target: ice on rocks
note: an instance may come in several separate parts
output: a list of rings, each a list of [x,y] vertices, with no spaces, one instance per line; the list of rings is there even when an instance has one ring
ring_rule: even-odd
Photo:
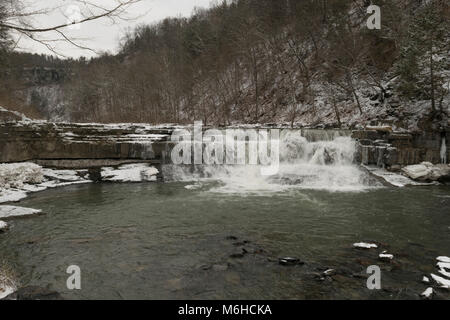
[[[41,210],[29,208],[13,206],[0,206],[0,217],[1,219],[25,216],[36,214],[41,212]]]
[[[101,173],[103,181],[116,182],[142,182],[157,181],[157,176],[159,172],[157,169],[147,164],[132,164],[130,165],[125,165],[121,166],[117,169],[111,168],[103,168]]]
[[[26,191],[14,189],[10,190],[2,190],[0,187],[0,203],[11,202],[16,202],[21,200],[27,197],[27,193]]]

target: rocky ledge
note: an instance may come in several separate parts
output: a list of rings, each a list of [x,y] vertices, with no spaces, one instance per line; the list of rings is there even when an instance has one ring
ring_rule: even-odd
[[[120,165],[126,160],[141,160],[160,161],[166,147],[166,142],[174,128],[159,126],[155,126],[135,124],[116,124],[112,125],[102,124],[82,124],[56,123],[33,121],[20,121],[18,122],[8,122],[0,123],[0,163],[11,162],[33,161],[35,160],[48,161],[56,167],[62,159],[65,167],[71,167],[70,162],[74,162],[74,166],[80,166],[79,162],[83,161],[83,168],[110,165],[112,161],[122,161]]]
[[[433,164],[447,163],[447,159],[450,159],[450,127],[440,131],[430,132],[395,132],[389,127],[370,127],[365,130],[354,131],[352,137],[358,141],[357,161],[365,165],[375,165],[393,171],[400,171],[404,166],[415,165],[425,162]],[[446,169],[444,168],[435,168],[434,173]]]

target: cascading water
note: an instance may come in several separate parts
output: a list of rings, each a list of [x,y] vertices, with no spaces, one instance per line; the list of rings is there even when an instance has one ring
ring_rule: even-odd
[[[356,151],[356,142],[348,136],[348,132],[330,131],[323,130],[311,132],[299,130],[287,130],[282,132],[279,139],[280,145],[280,162],[277,174],[269,176],[261,175],[261,165],[207,165],[185,166],[167,165],[163,167],[163,175],[167,181],[192,182],[196,183],[187,186],[188,189],[207,188],[207,191],[225,193],[245,193],[278,192],[297,189],[310,189],[349,192],[356,192],[379,186],[367,173],[354,163],[354,158]]]

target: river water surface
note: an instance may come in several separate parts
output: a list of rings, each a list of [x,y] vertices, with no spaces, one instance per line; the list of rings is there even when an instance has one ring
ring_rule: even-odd
[[[67,187],[35,194],[19,205],[40,209],[46,214],[30,218],[11,221],[12,227],[10,231],[0,236],[0,255],[16,272],[19,285],[37,285],[61,292],[65,298],[114,299],[216,299],[257,299],[416,298],[426,287],[421,281],[423,275],[435,272],[435,257],[450,254],[450,191],[448,187],[416,188],[380,188],[363,192],[332,192],[308,190],[295,190],[270,195],[246,194],[241,195],[205,192],[206,188],[215,188],[214,183],[195,190],[186,189],[187,183],[160,184],[104,184]],[[382,283],[385,290],[371,291],[366,288],[366,279],[358,276],[371,264],[379,264],[383,272]],[[352,244],[361,241],[377,241],[396,257],[392,263],[379,262],[377,256],[381,250],[361,251],[352,248]],[[82,291],[69,291],[66,287],[66,270],[69,265],[79,265],[82,271]],[[279,265],[277,259],[286,256],[300,258],[306,265],[288,267]],[[330,267],[339,271],[333,279],[320,279],[319,274]],[[248,253],[239,258],[230,258],[234,254],[242,252],[243,247]]]
[[[387,188],[354,163],[355,143],[346,133],[334,132],[308,137],[302,132],[288,132],[282,139],[280,147],[280,170],[275,176],[262,176],[259,166],[163,166],[165,183],[133,184],[97,184],[73,186],[34,194],[17,205],[43,210],[43,214],[26,219],[13,220],[9,231],[0,235],[0,258],[14,274],[18,286],[36,285],[58,291],[67,299],[381,299],[418,299],[428,286],[422,282],[423,276],[436,272],[436,257],[450,255],[450,186]],[[81,268],[82,290],[69,291],[66,286],[66,268],[74,264]],[[382,272],[382,290],[367,290],[367,267],[378,265]],[[379,248],[368,250],[353,249],[353,243],[375,242]],[[279,265],[279,258],[298,258],[304,263],[292,266]],[[379,261],[379,255],[384,251],[395,256],[392,261]],[[448,290],[438,290],[436,298],[449,298]]]

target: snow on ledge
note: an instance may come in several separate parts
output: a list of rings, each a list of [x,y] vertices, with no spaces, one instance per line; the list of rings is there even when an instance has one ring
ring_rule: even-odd
[[[108,168],[103,168],[101,173],[103,181],[116,182],[146,182],[157,181],[157,174],[160,172],[154,167],[152,167],[147,164],[131,164],[121,166],[117,169],[106,167]]]
[[[0,206],[0,218],[8,218],[19,217],[37,214],[41,212],[41,210],[22,207],[12,206]]]
[[[439,184],[435,182],[431,183],[427,183],[417,182],[401,174],[391,172],[381,168],[375,166],[361,165],[373,175],[383,179],[388,183],[393,186],[397,187],[414,186],[427,186]]]

